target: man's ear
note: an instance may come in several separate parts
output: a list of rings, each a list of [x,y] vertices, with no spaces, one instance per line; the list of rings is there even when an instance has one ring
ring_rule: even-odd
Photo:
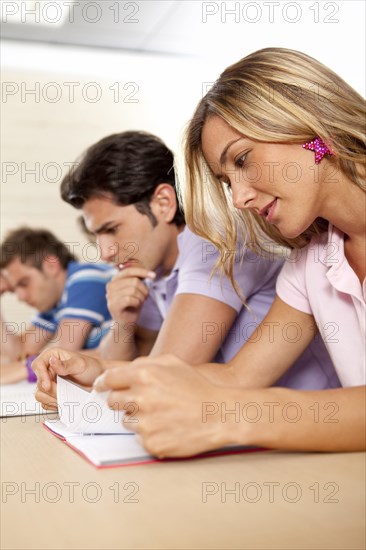
[[[53,255],[48,255],[43,259],[42,264],[42,271],[46,274],[50,276],[57,276],[63,269],[61,265],[60,261],[58,257]]]
[[[175,190],[172,185],[165,183],[160,183],[155,190],[150,203],[151,208],[153,213],[157,218],[169,223],[174,219],[178,207],[178,203]]]

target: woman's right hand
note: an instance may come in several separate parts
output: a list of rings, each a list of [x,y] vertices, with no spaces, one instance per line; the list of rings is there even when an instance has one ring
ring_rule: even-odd
[[[57,397],[56,376],[59,375],[67,377],[76,382],[85,386],[92,386],[96,378],[104,371],[103,366],[101,361],[95,357],[89,356],[82,353],[67,350],[60,348],[50,348],[45,350],[33,361],[32,366],[38,380],[36,398],[46,408],[57,408]]]

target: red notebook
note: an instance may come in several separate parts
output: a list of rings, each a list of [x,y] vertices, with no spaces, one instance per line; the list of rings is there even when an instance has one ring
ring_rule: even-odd
[[[63,441],[97,468],[113,467],[131,464],[138,464],[158,461],[159,459],[149,454],[140,443],[136,435],[123,426],[123,411],[112,411],[107,405],[107,395],[95,391],[91,392],[80,386],[61,377],[57,377],[57,398],[59,409],[60,420],[47,420],[44,424],[45,428]],[[235,447],[223,448],[196,456],[200,458],[232,453],[246,452],[261,449],[250,447]]]
[[[160,460],[149,454],[138,441],[136,435],[132,433],[118,434],[80,434],[70,433],[60,421],[47,421],[42,425],[51,433],[63,441],[71,448],[78,453],[90,463],[97,468],[104,468],[119,467],[128,465],[143,464],[154,462],[162,462],[174,460],[185,460],[195,458],[205,458],[229,454],[269,450],[263,448],[242,446],[228,447],[223,448],[191,457],[179,459],[168,459]]]

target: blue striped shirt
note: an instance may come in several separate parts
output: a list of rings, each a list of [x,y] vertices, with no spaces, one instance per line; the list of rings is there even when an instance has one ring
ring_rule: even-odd
[[[70,320],[70,337],[72,337],[72,319],[88,321],[92,324],[92,328],[84,344],[84,349],[91,349],[97,347],[100,341],[110,328],[111,318],[107,305],[106,296],[106,285],[114,274],[114,269],[105,264],[81,264],[77,262],[69,262],[67,269],[67,279],[61,299],[55,307],[47,312],[38,313],[32,320],[32,324],[52,333],[56,332],[61,321],[66,319]]]

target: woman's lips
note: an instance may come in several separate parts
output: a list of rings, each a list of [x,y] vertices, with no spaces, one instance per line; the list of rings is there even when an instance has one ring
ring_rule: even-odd
[[[272,202],[268,204],[260,211],[260,215],[264,217],[268,223],[272,223],[277,202],[277,198],[272,201]]]

